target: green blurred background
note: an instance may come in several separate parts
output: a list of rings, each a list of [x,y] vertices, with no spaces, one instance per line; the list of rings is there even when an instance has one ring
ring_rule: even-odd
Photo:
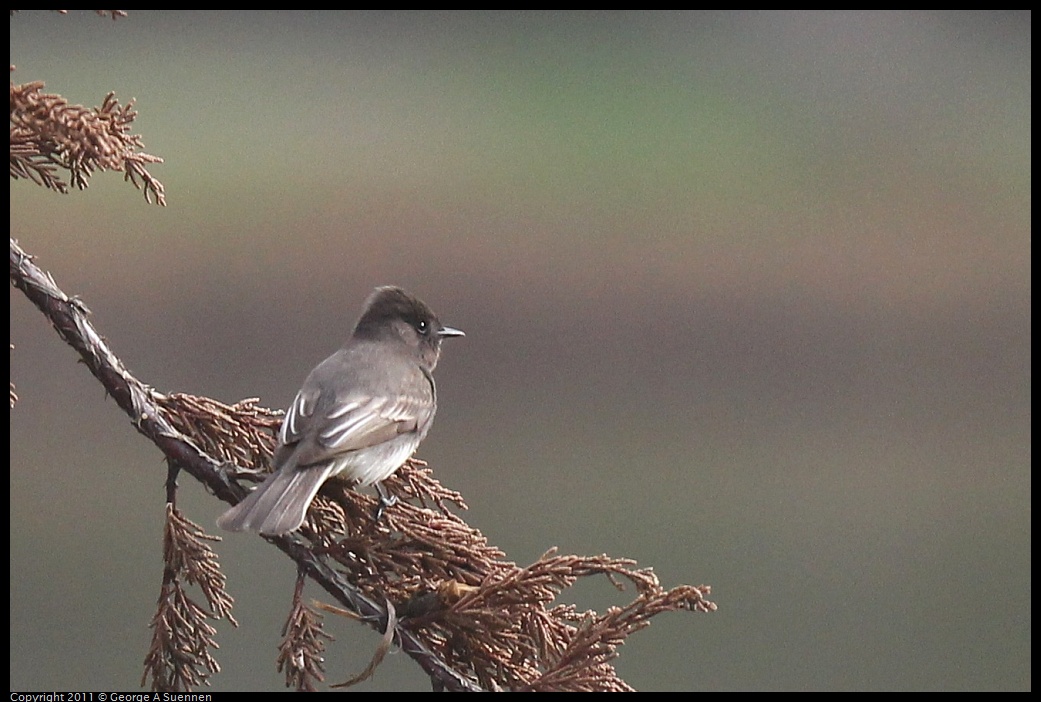
[[[468,335],[448,343],[438,372],[441,406],[435,428],[418,453],[471,505],[466,518],[523,565],[547,550],[632,557],[655,569],[665,585],[710,583],[720,611],[712,615],[665,614],[629,641],[616,665],[624,679],[640,689],[1030,689],[1030,13],[523,13],[132,12],[126,21],[28,11],[11,17],[12,81],[39,80],[74,103],[99,105],[107,91],[136,98],[146,150],[167,160],[151,169],[167,186],[168,208],[152,207],[117,174],[97,174],[88,191],[59,196],[24,181],[12,182],[11,232],[65,290],[87,302],[102,333],[138,378],[160,389],[285,407],[311,367],[342,343],[371,287],[399,283]],[[11,414],[11,689],[136,690],[160,584],[164,463],[19,291],[11,291],[11,376],[22,399]],[[230,534],[218,547],[241,628],[220,627],[216,689],[280,690],[273,662],[295,579],[291,563],[257,537]],[[360,626],[333,621],[328,679],[338,682],[364,668],[377,640]],[[405,655],[396,655],[362,689],[429,689],[424,675]],[[224,506],[184,476],[179,501],[189,516],[210,528]],[[629,597],[596,580],[565,597],[597,609]]]

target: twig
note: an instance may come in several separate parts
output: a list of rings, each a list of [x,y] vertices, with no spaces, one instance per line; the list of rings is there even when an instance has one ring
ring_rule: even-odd
[[[83,361],[117,403],[130,417],[135,428],[154,443],[167,457],[210,488],[221,500],[234,504],[246,494],[245,490],[229,481],[221,463],[200,449],[193,440],[176,429],[156,399],[164,397],[134,377],[113,352],[89,320],[89,311],[81,301],[64,293],[49,274],[40,269],[12,238],[10,260],[11,282],[26,295],[51,322],[61,338],[79,353]],[[380,622],[387,622],[387,611],[383,606],[365,595],[319,558],[300,535],[295,534],[267,539],[288,555],[317,583],[339,602],[359,613],[364,621],[381,633]],[[481,691],[480,687],[465,676],[452,669],[411,632],[399,626],[397,632],[403,650],[448,691]]]

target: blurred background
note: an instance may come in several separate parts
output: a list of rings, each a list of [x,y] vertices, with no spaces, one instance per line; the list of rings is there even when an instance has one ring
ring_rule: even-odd
[[[624,645],[616,667],[639,689],[997,689],[1030,689],[1030,323],[1031,15],[1023,12],[659,13],[132,12],[126,20],[26,11],[11,17],[12,82],[40,81],[75,104],[99,105],[108,91],[136,100],[145,150],[167,161],[150,169],[166,185],[169,207],[152,207],[116,173],[96,174],[88,191],[61,196],[24,181],[11,182],[11,233],[64,290],[85,300],[100,331],[136,376],[156,388],[285,407],[310,369],[342,343],[373,286],[397,283],[416,293],[468,337],[447,342],[439,369],[440,415],[418,454],[470,504],[466,519],[523,565],[554,545],[566,552],[636,558],[669,585],[711,583],[718,613],[663,615]],[[137,690],[161,577],[164,462],[20,292],[11,289],[11,375],[21,399],[11,414],[11,690]],[[295,579],[292,563],[256,536],[231,534],[217,546],[241,627],[220,626],[216,690],[280,690],[274,662]],[[341,681],[366,666],[378,637],[360,626],[332,621],[327,679]],[[359,690],[430,689],[425,676],[406,655],[395,655]],[[208,529],[225,506],[183,475],[179,505]],[[631,598],[598,579],[563,598],[600,609]]]

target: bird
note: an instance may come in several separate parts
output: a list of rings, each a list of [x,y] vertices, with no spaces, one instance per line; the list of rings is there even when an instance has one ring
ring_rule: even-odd
[[[272,472],[255,490],[217,519],[218,526],[229,531],[253,531],[268,535],[281,535],[298,529],[304,522],[307,510],[324,481],[334,476],[351,480],[358,486],[375,485],[381,497],[376,520],[384,508],[394,503],[380,485],[408,460],[429,431],[437,408],[433,371],[439,359],[443,338],[466,336],[461,330],[442,325],[430,307],[398,286],[380,286],[370,294],[351,335],[344,345],[312,370],[287,411],[279,431]]]

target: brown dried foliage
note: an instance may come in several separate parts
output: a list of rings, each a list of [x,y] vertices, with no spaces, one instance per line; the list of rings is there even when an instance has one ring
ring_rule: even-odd
[[[216,554],[206,542],[221,541],[219,537],[207,535],[198,525],[185,518],[172,504],[168,503],[163,541],[164,575],[156,612],[150,625],[153,631],[152,642],[144,661],[145,669],[141,683],[143,687],[149,680],[152,691],[183,692],[207,683],[210,675],[219,671],[220,667],[210,651],[218,647],[214,639],[217,630],[209,622],[223,618],[238,626],[230,612],[233,600],[226,590],[226,578],[220,569]],[[208,603],[208,608],[198,604],[185,590],[184,583],[198,585]]]
[[[359,610],[359,619],[386,635],[371,665],[347,685],[370,676],[394,640],[430,674],[435,688],[548,691],[631,690],[610,665],[627,636],[647,626],[651,617],[669,611],[714,612],[709,586],[663,588],[651,568],[637,569],[634,561],[603,556],[560,555],[552,548],[530,566],[520,567],[451,510],[466,510],[462,495],[438,484],[422,461],[411,460],[385,483],[389,490],[403,499],[374,524],[375,499],[335,480],[324,486],[299,534],[271,539],[341,603]],[[161,395],[133,377],[91,325],[85,305],[66,294],[11,240],[11,281],[30,297],[134,421],[134,426],[163,450],[171,464],[185,469],[227,501],[243,494],[227,481],[227,473],[259,482],[269,463],[281,414],[258,406],[255,398],[228,405],[209,398],[183,394]],[[94,170],[120,170],[150,199],[165,205],[163,186],[144,167],[162,159],[139,152],[142,140],[128,131],[137,113],[108,94],[101,107],[88,109],[42,91],[43,83],[11,83],[11,174],[64,193],[69,188],[56,171],[68,170],[72,184],[83,189]],[[210,651],[217,648],[212,620],[231,617],[232,599],[208,541],[217,541],[168,504],[164,543],[165,570],[142,685],[150,679],[152,690],[184,691],[205,683],[220,668]],[[277,662],[291,688],[311,691],[324,679],[321,662],[327,638],[319,614],[302,603],[302,578],[298,583]],[[582,611],[556,600],[581,577],[604,575],[621,591],[626,580],[635,592],[629,603],[602,612]],[[208,603],[204,608],[188,596],[183,583],[199,585]],[[116,19],[123,11],[97,11]]]
[[[318,690],[318,685],[324,681],[324,659],[325,643],[333,638],[323,630],[323,616],[303,602],[302,596],[304,580],[302,574],[297,581],[290,614],[283,628],[283,639],[280,645],[277,660],[278,670],[286,675],[286,687],[303,692],[313,692]]]
[[[90,175],[99,170],[121,171],[134,186],[143,192],[146,201],[166,205],[164,185],[146,169],[146,164],[164,162],[161,158],[142,152],[143,143],[140,136],[131,133],[131,125],[138,113],[133,109],[134,100],[122,106],[111,91],[99,107],[89,108],[71,104],[62,96],[43,92],[44,82],[38,81],[16,85],[12,80],[10,88],[10,176],[15,179],[24,178],[61,193],[68,193],[68,183],[58,175],[59,169],[68,171],[71,183],[79,189],[87,188]]]
[[[478,531],[448,509],[449,505],[466,509],[460,495],[441,486],[424,463],[412,459],[385,483],[390,491],[405,499],[387,510],[381,522],[372,523],[376,499],[353,490],[343,482],[329,481],[315,502],[303,531],[315,551],[334,561],[352,583],[373,599],[392,602],[400,615],[398,626],[409,629],[454,670],[474,679],[482,688],[539,691],[583,691],[630,690],[610,663],[627,636],[649,625],[649,618],[666,611],[715,611],[708,586],[663,588],[651,569],[635,569],[635,561],[599,556],[558,555],[553,548],[530,566],[521,567],[510,561]],[[618,590],[624,590],[626,580],[636,592],[630,603],[599,613],[553,602],[579,578],[606,575]]]
[[[368,625],[389,635],[430,675],[435,687],[458,690],[629,690],[611,664],[626,637],[648,625],[651,616],[670,611],[714,612],[709,586],[663,588],[650,569],[637,569],[633,561],[601,556],[559,555],[552,549],[531,565],[521,568],[454,512],[467,509],[461,495],[440,485],[423,462],[411,460],[385,483],[389,491],[403,498],[374,523],[375,498],[334,479],[323,487],[301,531],[269,540],[294,559],[298,567]],[[252,482],[264,479],[279,414],[260,408],[253,399],[230,405],[193,395],[161,395],[132,376],[90,322],[83,302],[69,296],[12,241],[11,246],[11,281],[37,305],[144,434],[171,460],[229,502],[245,494],[227,481],[229,473]],[[155,689],[190,689],[218,669],[208,650],[214,647],[209,617],[229,616],[230,601],[211,552],[202,542],[202,531],[172,512],[166,539],[167,574],[153,626],[156,634],[145,666]],[[280,659],[291,685],[305,690],[320,682],[321,618],[295,605]],[[561,593],[582,577],[605,575],[619,590],[626,581],[635,592],[629,602],[602,612],[582,611],[561,601]],[[181,578],[201,585],[209,603],[209,611],[191,602],[180,585]]]
[[[330,480],[322,489],[301,532],[315,554],[334,564],[354,586],[374,601],[390,603],[391,626],[409,630],[450,667],[485,689],[544,691],[631,690],[610,665],[627,636],[649,625],[652,616],[671,611],[715,611],[708,586],[663,588],[651,568],[638,569],[634,560],[597,556],[560,555],[553,548],[528,567],[520,567],[453,511],[467,509],[461,495],[440,485],[424,462],[412,459],[384,484],[400,500],[376,523],[372,522],[377,497],[354,490],[346,481]],[[258,482],[266,476],[258,469],[269,461],[280,414],[259,407],[253,398],[230,406],[207,398],[182,395],[158,396],[173,425],[213,455],[241,467],[238,476]],[[287,686],[302,690],[314,689],[324,674],[319,664],[325,649],[320,616],[301,602],[298,590],[280,649],[278,667],[287,674]],[[573,605],[556,602],[580,577],[605,576],[620,592],[630,586],[635,593],[627,604],[608,608],[605,612],[579,611]],[[368,622],[376,628],[384,630],[387,619]]]
[[[219,461],[236,465],[240,469],[265,470],[272,456],[275,445],[274,434],[280,426],[283,412],[271,410],[258,405],[259,398],[248,398],[229,406],[211,398],[181,393],[165,395],[153,393],[157,404],[163,408],[171,424],[182,433],[193,438],[200,449]]]

